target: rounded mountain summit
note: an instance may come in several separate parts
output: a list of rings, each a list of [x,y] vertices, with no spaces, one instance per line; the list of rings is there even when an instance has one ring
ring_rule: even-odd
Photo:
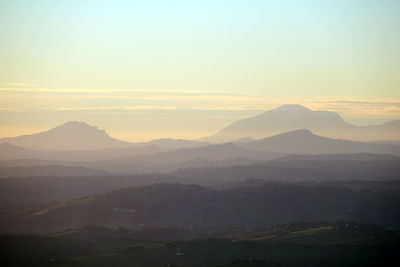
[[[131,145],[130,143],[118,140],[111,137],[103,130],[99,129],[95,126],[91,126],[83,122],[71,121],[51,129],[50,130],[34,134],[15,137],[4,138],[0,140],[3,143],[8,142],[25,148],[41,150],[93,150],[102,149],[123,147]]]

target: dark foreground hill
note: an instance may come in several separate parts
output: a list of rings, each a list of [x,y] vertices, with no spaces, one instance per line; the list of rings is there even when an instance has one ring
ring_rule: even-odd
[[[7,232],[50,232],[59,231],[69,228],[78,228],[90,225],[102,226],[115,228],[121,226],[133,229],[172,227],[190,229],[219,229],[237,227],[264,227],[268,225],[272,225],[312,221],[324,221],[347,220],[387,226],[400,226],[400,216],[398,208],[400,204],[400,196],[398,192],[353,190],[342,188],[318,187],[308,187],[297,185],[270,184],[253,187],[248,187],[217,191],[206,189],[196,185],[161,184],[132,188],[127,188],[102,194],[65,201],[35,206],[31,208],[7,213],[2,215],[3,229]]]
[[[163,266],[224,267],[267,267],[302,266],[398,266],[400,262],[398,258],[398,251],[400,243],[399,231],[387,230],[379,227],[359,224],[350,222],[327,223],[321,222],[314,223],[286,225],[253,229],[230,229],[207,231],[183,230],[169,228],[137,231],[131,231],[125,228],[113,229],[93,226],[54,233],[44,236],[26,236],[6,235],[0,236],[0,248],[2,255],[0,262],[1,266],[122,266],[145,267]]]

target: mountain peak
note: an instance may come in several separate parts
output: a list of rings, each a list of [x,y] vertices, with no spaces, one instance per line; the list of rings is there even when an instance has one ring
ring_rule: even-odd
[[[84,132],[97,134],[106,135],[108,134],[104,130],[100,129],[96,126],[92,126],[82,121],[83,122],[75,121],[69,121],[61,125],[51,129],[46,132],[50,133],[54,133],[58,132],[63,133],[84,133]]]
[[[60,126],[77,126],[92,127],[86,123],[82,121],[83,122],[77,121],[69,121]]]
[[[309,111],[311,110],[301,105],[297,104],[285,104],[281,106],[280,106],[274,110],[281,111]]]
[[[96,126],[92,126],[88,124],[87,123],[82,121],[83,122],[77,121],[69,121],[55,128],[70,128],[91,129],[97,129],[98,131],[98,127]]]
[[[240,139],[247,136],[256,139],[261,139],[267,136],[272,136],[283,132],[287,132],[299,129],[309,129],[315,133],[330,136],[340,133],[348,132],[355,127],[354,126],[345,122],[340,116],[339,114],[331,111],[317,110],[311,110],[304,106],[297,104],[285,104],[274,109],[266,111],[255,116],[239,120],[231,124],[224,128],[215,135],[203,140],[211,142],[223,142]]]
[[[291,132],[281,133],[284,134],[299,135],[315,135],[308,129],[296,129],[298,130],[289,131]]]
[[[290,131],[282,133],[263,139],[264,140],[272,139],[289,138],[302,138],[319,137],[313,133],[308,129],[298,129],[296,130]]]

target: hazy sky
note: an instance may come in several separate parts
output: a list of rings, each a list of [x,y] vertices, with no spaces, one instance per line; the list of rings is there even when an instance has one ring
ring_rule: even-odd
[[[131,141],[145,140],[162,137],[195,138],[211,134],[235,120],[256,114],[284,103],[298,103],[308,107],[337,111],[348,121],[358,124],[379,123],[400,117],[400,1],[371,0],[259,1],[254,0],[172,1],[144,1],[26,0],[0,0],[0,136],[13,136],[47,129],[70,120],[85,121],[105,129],[114,136]]]

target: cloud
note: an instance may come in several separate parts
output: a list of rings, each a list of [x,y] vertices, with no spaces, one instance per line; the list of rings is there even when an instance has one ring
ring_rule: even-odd
[[[254,107],[254,108],[243,106],[230,106],[226,107],[220,106],[203,106],[205,107],[197,106],[174,106],[168,105],[170,106],[150,105],[140,105],[130,106],[132,105],[126,106],[95,106],[73,107],[48,107],[42,108],[39,110],[58,111],[190,111],[250,111],[262,111],[265,109],[261,107]]]
[[[0,88],[0,92],[23,92],[46,93],[56,93],[79,94],[83,94],[101,95],[105,94],[108,95],[123,94],[146,95],[157,95],[164,96],[162,95],[181,96],[248,96],[250,95],[235,93],[236,92],[220,91],[194,90],[175,90],[165,89],[161,90],[147,89],[98,89],[76,88],[31,88],[33,87],[37,87],[40,85],[17,83],[3,83],[3,85],[11,86],[7,87]],[[13,85],[15,87],[11,87]]]
[[[21,112],[25,111],[24,109],[16,107],[0,107],[0,111],[7,112]]]
[[[343,104],[347,106],[396,106],[400,107],[400,102],[394,102],[388,101],[390,102],[374,101],[353,101],[346,100],[342,100],[338,101],[331,101],[326,103]]]
[[[1,84],[7,87],[15,87],[22,88],[26,87],[30,88],[35,87],[39,87],[39,85],[37,84],[26,83],[14,82],[4,82]]]
[[[354,121],[358,119],[382,121],[400,118],[400,99],[392,98],[378,100],[348,97],[328,96],[298,97],[294,96],[286,97],[270,97],[263,95],[240,94],[235,92],[223,91],[175,90],[165,89],[161,90],[129,89],[81,89],[49,88],[15,87],[13,88],[0,88],[0,107],[0,111],[41,111],[94,113],[98,114],[108,112],[112,113],[119,112],[126,113],[131,112],[176,111],[183,115],[185,111],[214,111],[220,114],[229,112],[242,115],[243,117],[275,108],[283,104],[301,104],[313,110],[325,110],[337,112],[346,120]]]

